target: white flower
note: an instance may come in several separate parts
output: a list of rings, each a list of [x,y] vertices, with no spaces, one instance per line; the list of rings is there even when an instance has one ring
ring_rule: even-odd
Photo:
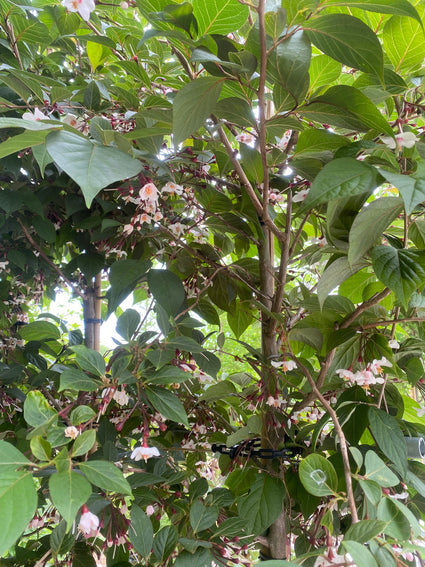
[[[150,458],[154,456],[160,456],[159,450],[155,447],[148,447],[145,443],[143,445],[134,449],[131,455],[131,459],[138,461],[142,459],[146,461]]]
[[[272,407],[276,407],[277,408],[286,403],[285,402],[281,397],[274,398],[274,397],[270,395],[267,399],[266,404]]]
[[[72,438],[70,439],[75,439],[80,433],[78,429],[74,426],[70,426],[66,428],[64,432],[65,437]]]
[[[393,349],[398,349],[400,348],[400,344],[394,339],[390,339],[388,343],[388,346]]]
[[[423,417],[425,414],[425,407],[419,407],[421,408],[416,408],[417,417]]]
[[[168,228],[172,232],[174,236],[179,237],[184,234],[186,230],[186,226],[179,222],[177,222],[173,224],[170,224]]]
[[[295,193],[292,198],[292,202],[303,202],[306,198],[308,194],[310,189],[308,188],[304,189],[303,189]]]
[[[378,373],[379,374],[383,373],[383,368],[381,367],[391,367],[392,363],[388,361],[385,357],[382,357],[380,360],[374,359],[372,363],[369,365],[369,369],[374,373]]]
[[[394,149],[397,147],[400,151],[404,147],[408,148],[412,148],[415,144],[419,140],[413,132],[403,132],[395,135],[395,139],[392,137],[381,137],[382,142],[390,149]]]
[[[183,193],[183,187],[171,181],[169,181],[162,187],[161,192],[162,193],[168,193],[171,195],[182,195]]]
[[[154,183],[147,183],[139,190],[139,194],[140,198],[151,203],[156,203],[158,199],[158,190]]]
[[[146,514],[149,518],[151,516],[155,513],[155,509],[153,505],[148,505],[146,508]]]
[[[0,270],[5,270],[7,265],[9,264],[8,260],[6,260],[1,262],[0,263]]]
[[[80,522],[78,528],[83,534],[85,538],[93,537],[96,536],[99,526],[99,518],[94,514],[89,511],[86,505],[82,505],[82,513],[80,518]]]
[[[41,112],[38,108],[35,108],[33,113],[29,111],[24,113],[22,117],[25,120],[36,121],[49,119],[49,117],[48,117]]]
[[[295,362],[291,360],[287,361],[271,361],[271,365],[275,368],[281,368],[284,372],[293,370],[297,368],[297,366],[296,362]]]
[[[78,12],[85,21],[89,20],[91,12],[95,9],[95,4],[94,0],[63,0],[63,5],[71,12]]]
[[[123,405],[127,405],[129,400],[129,397],[124,390],[116,390],[113,395],[113,399],[120,405],[123,406]]]

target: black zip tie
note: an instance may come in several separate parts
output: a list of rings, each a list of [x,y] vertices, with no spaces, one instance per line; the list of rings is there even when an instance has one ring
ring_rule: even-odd
[[[261,459],[288,458],[293,458],[299,455],[303,452],[303,448],[299,447],[285,447],[279,450],[276,450],[268,448],[261,448],[261,439],[251,439],[240,444],[229,447],[223,444],[213,444],[211,448],[213,452],[217,452],[224,455],[228,455],[232,459],[240,457],[244,457],[248,459],[252,457],[257,457]]]

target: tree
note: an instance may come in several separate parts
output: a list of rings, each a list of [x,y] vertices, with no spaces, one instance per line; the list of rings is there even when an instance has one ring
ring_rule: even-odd
[[[425,244],[422,62],[424,53],[423,8],[402,0],[388,2],[291,0],[249,2],[234,0],[173,2],[167,0],[47,2],[1,2],[0,143],[1,282],[0,552],[5,565],[94,565],[105,558],[108,566],[142,565],[179,567],[245,564],[272,558],[274,567],[331,565],[386,566],[422,564],[425,488],[423,402]],[[81,299],[84,330],[72,330],[52,312],[36,315],[34,304],[47,308],[62,286]],[[121,340],[114,350],[100,353],[99,322],[116,311]],[[119,305],[133,293],[134,307],[123,312]],[[230,372],[220,370],[224,355],[233,359]]]

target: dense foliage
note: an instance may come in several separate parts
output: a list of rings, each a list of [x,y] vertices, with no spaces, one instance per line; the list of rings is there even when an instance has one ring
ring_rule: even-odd
[[[425,186],[424,101],[425,7],[406,0],[202,0],[176,1],[0,0],[0,547],[1,565],[145,566],[208,567],[269,561],[269,567],[348,565],[363,567],[423,566],[425,505],[424,424],[425,276]],[[81,329],[76,329],[55,314],[55,294],[63,287],[81,300]],[[99,344],[100,320],[118,314],[116,349],[104,351]],[[120,305],[131,296],[135,304],[124,312]]]

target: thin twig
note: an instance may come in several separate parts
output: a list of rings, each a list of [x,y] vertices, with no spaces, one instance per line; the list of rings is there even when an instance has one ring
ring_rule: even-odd
[[[79,290],[65,275],[59,267],[49,258],[35,241],[32,237],[27,229],[18,217],[17,220],[23,230],[24,234],[28,241],[31,245],[39,254],[45,261],[63,280],[66,283],[71,287],[74,293],[83,299],[85,299],[84,293]]]

